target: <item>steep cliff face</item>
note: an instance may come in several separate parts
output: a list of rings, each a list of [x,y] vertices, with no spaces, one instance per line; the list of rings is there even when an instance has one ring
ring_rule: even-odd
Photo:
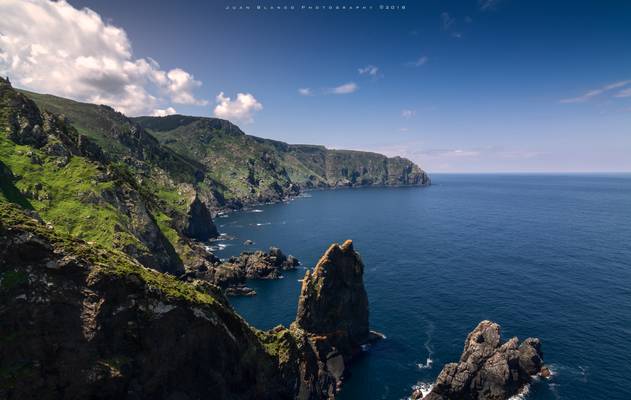
[[[500,325],[490,321],[483,321],[468,335],[459,363],[446,364],[439,376],[431,392],[424,398],[420,392],[412,394],[412,399],[447,400],[467,399],[476,400],[505,400],[518,393],[520,389],[530,382],[533,376],[542,372],[543,362],[540,339],[528,338],[520,344],[518,339],[514,337],[502,344],[500,334]]]
[[[345,150],[329,150],[322,146],[288,145],[287,159],[294,159],[309,169],[311,174],[292,167],[290,162],[288,170],[293,180],[302,187],[310,188],[317,187],[351,187],[376,185],[381,186],[398,186],[411,185],[422,186],[430,184],[429,176],[415,164],[408,160],[400,157],[389,158],[380,154],[368,152]]]
[[[0,334],[0,397],[7,399],[80,399],[84,398],[177,399],[213,398],[218,399],[288,399],[294,397],[295,388],[283,379],[277,359],[268,352],[255,331],[234,313],[216,287],[204,283],[186,284],[166,275],[144,268],[126,255],[60,235],[12,206],[0,203]]]
[[[218,287],[203,281],[182,282],[171,276],[146,268],[124,253],[72,238],[43,223],[35,213],[7,203],[0,203],[0,353],[0,398],[7,399],[201,399],[291,399],[312,400],[333,398],[344,376],[347,365],[344,350],[337,349],[340,337],[305,329],[297,322],[288,329],[281,326],[266,332],[253,329],[233,311]],[[301,305],[304,314],[321,316],[332,314],[325,308],[337,308],[336,301],[365,297],[363,286],[356,282],[352,285],[338,284],[339,293],[323,290],[318,298]],[[336,324],[347,332],[344,336],[358,345],[365,335],[367,320]],[[358,265],[340,258],[327,256],[332,264],[326,268],[345,270]],[[355,274],[342,271],[335,279],[345,279]],[[367,315],[367,310],[357,310],[362,315]],[[324,286],[335,287],[331,281]]]
[[[322,146],[294,145],[247,135],[227,121],[212,118],[190,117],[175,115],[166,117],[141,117],[133,119],[155,135],[163,144],[186,157],[200,161],[208,167],[209,174],[218,182],[222,183],[224,198],[233,205],[265,201],[277,201],[296,194],[299,189],[312,188],[365,186],[370,185],[428,185],[430,181],[426,173],[410,161],[399,157],[389,158],[376,153],[342,150],[329,150]]]
[[[43,219],[55,227],[84,239],[124,251],[148,267],[174,274],[182,273],[191,245],[188,238],[204,240],[218,235],[209,211],[195,180],[203,178],[203,173],[168,149],[163,149],[156,139],[118,113],[108,108],[63,100],[61,109],[68,110],[81,121],[98,121],[100,136],[80,125],[82,134],[66,116],[60,116],[41,109],[26,95],[12,88],[8,80],[0,79],[0,161],[9,174],[3,174],[0,196],[0,201],[9,201],[37,210]],[[109,150],[105,150],[96,142],[104,142]],[[161,167],[170,167],[173,171],[167,172]],[[46,100],[50,97],[38,95]]]

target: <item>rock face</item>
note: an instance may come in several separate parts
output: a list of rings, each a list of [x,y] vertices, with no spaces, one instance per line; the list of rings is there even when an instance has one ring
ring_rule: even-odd
[[[230,307],[218,288],[204,282],[184,283],[172,277],[146,268],[124,254],[59,235],[31,217],[4,203],[0,203],[0,369],[0,399],[201,399],[291,399],[295,397],[297,381],[279,368],[279,356],[272,350],[279,347],[278,339],[250,328]],[[298,351],[292,341],[292,358],[285,361],[297,366]]]
[[[493,322],[486,320],[479,323],[477,327],[468,335],[459,363],[446,364],[439,376],[431,392],[424,398],[420,392],[412,394],[412,399],[447,400],[505,400],[518,393],[520,389],[530,382],[533,376],[539,374],[543,366],[543,357],[540,340],[535,338],[528,338],[520,344],[518,338],[514,337],[503,343],[500,336],[500,326]]]
[[[226,290],[227,295],[254,295],[254,291],[244,286],[247,279],[279,279],[283,270],[295,269],[299,265],[299,261],[291,255],[285,255],[278,247],[272,247],[267,251],[243,252],[238,256],[234,256],[223,262],[213,257],[208,258],[188,271],[185,279],[201,279],[212,283]]]
[[[185,233],[188,237],[202,241],[206,241],[212,238],[216,238],[219,234],[216,227],[213,223],[211,213],[203,202],[196,196],[190,206],[187,216],[187,225],[185,229]]]
[[[409,185],[430,185],[430,178],[421,168],[409,160],[399,157],[388,157],[375,153],[359,151],[327,149],[323,146],[307,145],[294,145],[247,135],[231,123],[221,119],[173,115],[165,117],[139,117],[132,119],[153,134],[167,147],[191,159],[198,160],[217,176],[224,188],[222,201],[226,207],[236,208],[249,204],[282,200],[298,194],[301,189],[369,186],[374,185],[394,186]]]
[[[37,215],[5,202],[0,202],[0,360],[0,399],[155,399],[178,400],[213,399],[220,400],[289,399],[310,400],[333,399],[347,368],[346,353],[338,349],[339,336],[304,330],[298,321],[288,329],[281,326],[265,332],[252,328],[232,310],[219,288],[205,281],[183,282],[172,276],[146,268],[126,254],[59,233],[39,220]],[[314,299],[308,290],[301,299],[303,315],[330,316],[337,303],[326,297],[335,295],[334,300],[365,298],[365,289],[356,279],[361,277],[361,262],[348,241],[342,246],[333,245],[314,272],[312,283],[338,289],[337,294],[326,288]],[[327,324],[346,331],[342,336],[357,344],[366,336],[367,318],[361,317],[350,323]],[[344,284],[336,285],[330,280],[344,279]],[[320,275],[325,269],[331,272],[330,277]],[[367,310],[355,310],[367,317]]]
[[[359,254],[354,251],[352,241],[348,240],[341,245],[335,244],[331,245],[319,261],[312,272],[308,271],[303,280],[295,325],[309,334],[327,337],[328,341],[332,344],[347,357],[351,356],[359,351],[361,345],[367,343],[370,337],[369,324],[368,298],[363,283],[363,274],[364,266]]]

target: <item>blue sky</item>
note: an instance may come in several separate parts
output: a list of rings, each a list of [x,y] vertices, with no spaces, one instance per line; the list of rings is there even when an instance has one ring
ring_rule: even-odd
[[[407,156],[431,172],[631,171],[631,2],[615,1],[520,1],[516,0],[404,1],[391,3],[405,6],[405,10],[379,11],[377,2],[354,2],[375,5],[375,10],[251,11],[225,10],[226,6],[269,4],[265,2],[205,1],[200,2],[112,1],[70,1],[70,6],[80,10],[87,6],[101,17],[104,23],[125,31],[132,59],[155,60],[170,79],[160,90],[169,92],[155,107],[184,114],[227,117],[239,124],[246,133],[296,143],[314,143],[336,148],[353,148]],[[61,94],[85,100],[96,98],[87,82],[80,90],[64,86]],[[16,86],[55,92],[54,86],[19,77]],[[99,95],[98,99],[132,114],[149,112],[117,105],[114,96]],[[168,71],[177,68],[187,72],[183,80],[172,79]],[[19,75],[23,70],[6,68],[8,74]],[[10,32],[13,27],[0,24],[0,32]],[[305,3],[287,1],[279,4],[299,6]],[[225,107],[217,109],[219,93]],[[333,5],[345,5],[351,2],[329,1]]]

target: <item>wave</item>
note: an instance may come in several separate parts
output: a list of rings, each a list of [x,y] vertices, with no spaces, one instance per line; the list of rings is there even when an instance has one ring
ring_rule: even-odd
[[[417,365],[419,369],[431,369],[433,364],[433,359],[430,357],[429,356],[426,360],[425,364],[421,363],[418,363]]]
[[[224,243],[216,243],[216,244],[204,246],[206,250],[207,251],[212,252],[224,250],[226,247],[230,246],[230,244]]]
[[[422,396],[421,398],[423,398],[427,396],[431,391],[433,387],[433,383],[421,382],[417,383],[417,384],[412,386],[412,390],[415,394],[416,393],[420,392]]]
[[[254,225],[259,226],[271,225],[271,222],[265,222],[263,223],[257,223]]]
[[[427,339],[424,343],[424,347],[428,353],[425,363],[418,363],[417,365],[419,369],[431,369],[433,365],[433,361],[432,357],[434,353],[433,349],[431,346],[432,337],[435,327],[433,323],[429,320],[428,325],[426,332]]]
[[[525,385],[518,393],[510,397],[508,400],[524,400],[526,399],[530,389],[530,385]]]
[[[260,213],[264,212],[263,210],[259,209],[253,209],[249,211],[252,213]]]

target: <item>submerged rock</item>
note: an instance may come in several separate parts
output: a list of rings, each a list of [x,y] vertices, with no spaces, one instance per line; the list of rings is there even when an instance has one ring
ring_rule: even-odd
[[[450,363],[445,365],[430,393],[424,398],[420,390],[412,394],[412,399],[447,400],[467,399],[474,400],[505,400],[516,394],[527,384],[532,380],[532,376],[541,372],[543,365],[543,357],[540,340],[535,338],[528,338],[520,344],[518,338],[514,337],[503,343],[500,336],[500,326],[496,323],[486,320],[479,323],[477,327],[468,335],[459,363]]]

